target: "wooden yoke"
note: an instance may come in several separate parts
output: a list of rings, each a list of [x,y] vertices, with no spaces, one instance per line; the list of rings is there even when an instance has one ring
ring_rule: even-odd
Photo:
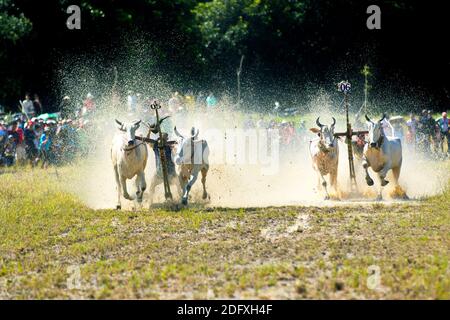
[[[161,109],[161,106],[156,99],[151,103],[150,108],[155,111],[156,117],[156,129],[159,135],[159,141],[155,141],[158,145],[159,152],[161,164],[164,184],[165,196],[166,201],[168,200],[172,200],[173,198],[170,190],[170,186],[168,176],[168,172],[167,161],[164,149],[165,147],[163,139],[163,134],[161,130],[161,122],[166,118],[160,119],[158,110]]]
[[[158,143],[158,141],[147,137],[135,136],[136,140],[137,140],[152,144]],[[174,140],[171,140],[166,142],[166,145],[172,146],[178,143]]]
[[[351,131],[351,134],[350,135],[346,132],[344,132],[334,133],[334,136],[337,137],[348,136],[352,136],[354,135],[358,136],[362,134],[367,134],[370,132],[368,131]]]

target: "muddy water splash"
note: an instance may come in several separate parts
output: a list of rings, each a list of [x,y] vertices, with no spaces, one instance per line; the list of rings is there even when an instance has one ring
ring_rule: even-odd
[[[275,159],[278,163],[279,170],[274,174],[264,174],[261,169],[261,165],[247,163],[239,164],[227,163],[217,158],[218,149],[222,150],[224,142],[219,139],[208,140],[211,152],[209,172],[206,183],[210,199],[206,203],[201,198],[201,182],[197,181],[191,192],[192,198],[190,202],[208,206],[239,207],[256,207],[294,205],[327,205],[348,204],[347,195],[349,191],[347,148],[343,142],[339,142],[340,154],[338,183],[339,187],[337,196],[343,201],[323,201],[323,192],[317,188],[317,175],[313,170],[308,150],[309,140],[316,137],[308,132],[306,138],[297,149],[280,151],[280,158]],[[117,129],[114,126],[114,118],[129,120],[141,117],[136,115],[127,115],[123,107],[111,112],[105,113],[95,121],[103,126],[102,134],[96,141],[97,147],[95,152],[77,164],[76,173],[68,185],[70,191],[74,192],[89,206],[96,209],[114,207],[116,196],[115,184],[110,157],[110,142]],[[404,161],[399,183],[411,199],[416,199],[440,193],[446,186],[449,180],[448,164],[424,159],[404,151]],[[225,130],[241,128],[245,119],[253,118],[256,122],[262,116],[266,121],[271,120],[267,115],[247,114],[226,109],[221,111],[194,113],[173,116],[166,127],[172,138],[175,138],[171,129],[175,124],[181,132],[188,132],[192,125],[200,129],[200,138],[204,138],[209,129],[213,128],[222,133],[225,141]],[[360,201],[373,201],[376,195],[377,179],[374,187],[367,187],[364,180],[364,175],[361,164],[356,160],[355,165],[361,194]],[[321,115],[322,122],[331,121],[330,114],[323,107],[322,112],[304,115],[307,128],[313,127],[316,116]],[[146,171],[146,178],[148,187],[155,170],[155,163],[153,151],[149,149],[149,159]],[[154,203],[163,203],[163,189],[161,184],[156,190],[154,197]],[[385,189],[383,195],[387,200],[394,187],[391,183]],[[343,117],[338,117],[337,132],[345,127]],[[147,207],[149,193],[147,188],[142,206]],[[123,201],[125,208],[130,209],[135,205],[131,202]],[[129,181],[128,189],[134,191],[134,181]],[[139,134],[147,135],[144,127]],[[174,196],[176,190],[172,185]],[[388,175],[388,180],[393,178]]]

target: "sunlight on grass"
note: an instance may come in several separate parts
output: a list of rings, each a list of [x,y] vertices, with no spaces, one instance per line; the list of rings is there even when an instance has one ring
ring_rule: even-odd
[[[1,172],[0,206],[0,298],[7,299],[49,298],[147,298],[156,299],[179,298],[197,299],[210,298],[398,298],[417,299],[426,298],[449,299],[450,295],[450,200],[450,191],[424,200],[418,205],[404,203],[391,205],[377,204],[334,208],[302,207],[231,209],[186,208],[176,212],[162,210],[127,212],[108,210],[92,210],[81,203],[75,196],[61,190],[58,178],[50,169],[46,171],[27,169],[19,172],[12,168]],[[380,281],[375,289],[368,289],[369,269],[372,265],[380,269]],[[308,228],[290,232],[299,215],[309,217]],[[73,276],[69,270],[80,270],[80,287],[68,288],[68,281]],[[270,230],[275,235],[268,240],[261,235],[261,230]],[[61,168],[60,171],[70,173],[73,168]]]

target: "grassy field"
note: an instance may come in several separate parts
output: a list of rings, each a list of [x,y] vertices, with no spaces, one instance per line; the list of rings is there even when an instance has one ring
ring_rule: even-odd
[[[450,299],[450,192],[417,203],[409,202],[390,205],[379,204],[327,207],[292,207],[252,209],[195,208],[172,212],[162,210],[127,212],[108,210],[92,210],[85,206],[74,196],[62,190],[53,169],[16,171],[12,169],[0,173],[0,299],[108,298],[138,298],[161,299],[177,298],[212,299],[222,298],[341,299],[347,298],[376,299]],[[60,180],[64,175],[64,169],[60,169]]]

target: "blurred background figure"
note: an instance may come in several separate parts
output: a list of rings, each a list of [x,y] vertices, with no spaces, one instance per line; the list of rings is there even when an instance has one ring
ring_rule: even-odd
[[[30,94],[27,93],[25,96],[25,101],[24,99],[21,103],[22,108],[22,112],[30,119],[36,115],[33,102],[30,99]]]
[[[196,105],[195,109],[203,111],[205,108],[205,99],[206,99],[203,92],[201,91],[199,91],[196,98]]]
[[[168,104],[169,112],[172,113],[178,112],[178,111],[182,105],[181,97],[180,96],[178,92],[174,92],[171,98],[169,99]]]
[[[189,90],[185,96],[185,103],[186,111],[190,113],[194,112],[195,110],[195,99],[192,90]]]
[[[276,100],[274,104],[273,113],[276,115],[278,115],[281,110],[280,107],[280,103],[277,101]]]
[[[216,108],[218,102],[213,92],[210,92],[206,99],[206,105],[208,110],[211,110]]]
[[[412,112],[409,119],[406,123],[407,129],[406,137],[405,138],[406,146],[409,150],[410,151],[415,152],[416,150],[417,132],[418,122],[414,114]]]
[[[94,96],[90,93],[88,93],[85,100],[83,101],[82,114],[83,116],[91,114],[94,112],[95,112],[96,106],[94,100]]]
[[[51,158],[50,149],[51,151],[52,140],[50,127],[47,124],[44,128],[43,132],[40,137],[39,142],[39,157],[36,162],[40,160],[41,161],[42,161],[41,167],[43,168],[47,168],[49,164]]]
[[[32,165],[34,164],[35,160],[38,156],[38,151],[36,147],[35,141],[37,137],[36,138],[35,128],[35,124],[34,122],[30,120],[27,124],[24,130],[24,140],[26,155],[26,160]]]
[[[33,104],[34,110],[36,115],[39,115],[44,113],[43,111],[43,107],[39,97],[36,93],[34,96]]]
[[[63,118],[67,118],[71,116],[75,111],[75,110],[74,106],[70,97],[66,95],[67,96],[64,96],[60,104],[60,110],[62,119]]]
[[[135,113],[137,109],[137,96],[130,90],[129,92],[128,90],[127,101],[127,111],[130,113]]]
[[[7,138],[6,142],[4,146],[3,159],[4,163],[3,164],[8,167],[13,166],[15,162],[16,146],[17,146],[16,141],[13,135],[12,136],[11,134],[7,136]]]
[[[441,152],[444,153],[445,152],[444,148],[445,144],[445,140],[446,140],[447,148],[447,156],[450,156],[450,141],[449,124],[449,120],[447,114],[447,112],[443,112],[441,118],[440,118],[436,121],[438,129],[440,133],[440,142],[439,140],[440,148]]]

